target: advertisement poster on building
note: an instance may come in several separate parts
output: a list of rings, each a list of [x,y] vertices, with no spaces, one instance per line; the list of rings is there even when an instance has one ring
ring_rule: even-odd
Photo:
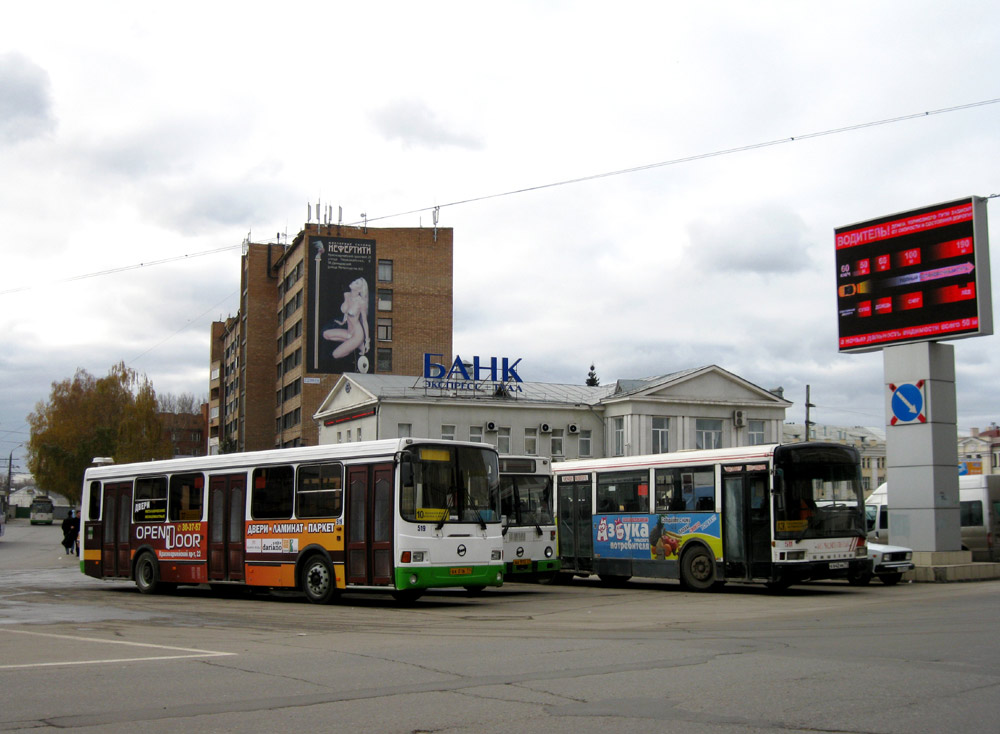
[[[309,295],[307,326],[307,371],[317,373],[373,372],[373,329],[375,306],[375,240],[329,237],[312,237],[309,241],[308,275]]]

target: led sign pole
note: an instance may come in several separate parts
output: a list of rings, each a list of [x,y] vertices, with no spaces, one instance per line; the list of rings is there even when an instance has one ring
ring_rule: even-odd
[[[836,246],[839,347],[842,352],[883,350],[886,424],[886,455],[891,542],[915,550],[915,564],[923,566],[969,562],[970,554],[961,550],[958,480],[957,424],[954,347],[939,340],[992,334],[992,308],[985,198],[971,197],[836,229]]]

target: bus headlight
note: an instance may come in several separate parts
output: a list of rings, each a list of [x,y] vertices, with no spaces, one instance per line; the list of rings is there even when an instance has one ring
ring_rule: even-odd
[[[547,546],[544,551],[544,554],[546,558],[551,558],[553,555],[553,550],[551,546]]]
[[[491,561],[502,561],[502,549],[494,549],[491,553]]]
[[[412,561],[415,563],[421,563],[425,561],[425,551],[412,551]]]

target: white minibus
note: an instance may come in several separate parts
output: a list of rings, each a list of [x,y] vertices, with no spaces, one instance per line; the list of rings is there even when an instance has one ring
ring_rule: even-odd
[[[959,489],[962,550],[972,551],[973,561],[1000,561],[1000,475],[968,475],[959,477]],[[872,542],[887,543],[889,529],[887,495],[887,484],[883,483],[866,499],[866,516],[869,538]]]

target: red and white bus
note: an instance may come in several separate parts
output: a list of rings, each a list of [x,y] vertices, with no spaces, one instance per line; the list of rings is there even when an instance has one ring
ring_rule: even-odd
[[[727,581],[760,582],[779,588],[802,581],[850,577],[868,570],[863,500],[857,450],[838,444],[808,442],[793,444],[675,452],[644,456],[554,462],[559,552],[562,573],[586,576],[595,574],[608,584],[623,583],[633,576],[676,579],[693,590],[706,590]]]
[[[459,586],[471,589],[502,585],[503,568],[498,457],[494,447],[482,444],[405,438],[91,467],[85,473],[82,501],[82,571],[92,577],[133,579],[142,593],[168,590],[180,584],[231,584],[302,591],[311,602],[327,603],[346,590],[388,591],[401,599],[414,599],[428,588]]]

